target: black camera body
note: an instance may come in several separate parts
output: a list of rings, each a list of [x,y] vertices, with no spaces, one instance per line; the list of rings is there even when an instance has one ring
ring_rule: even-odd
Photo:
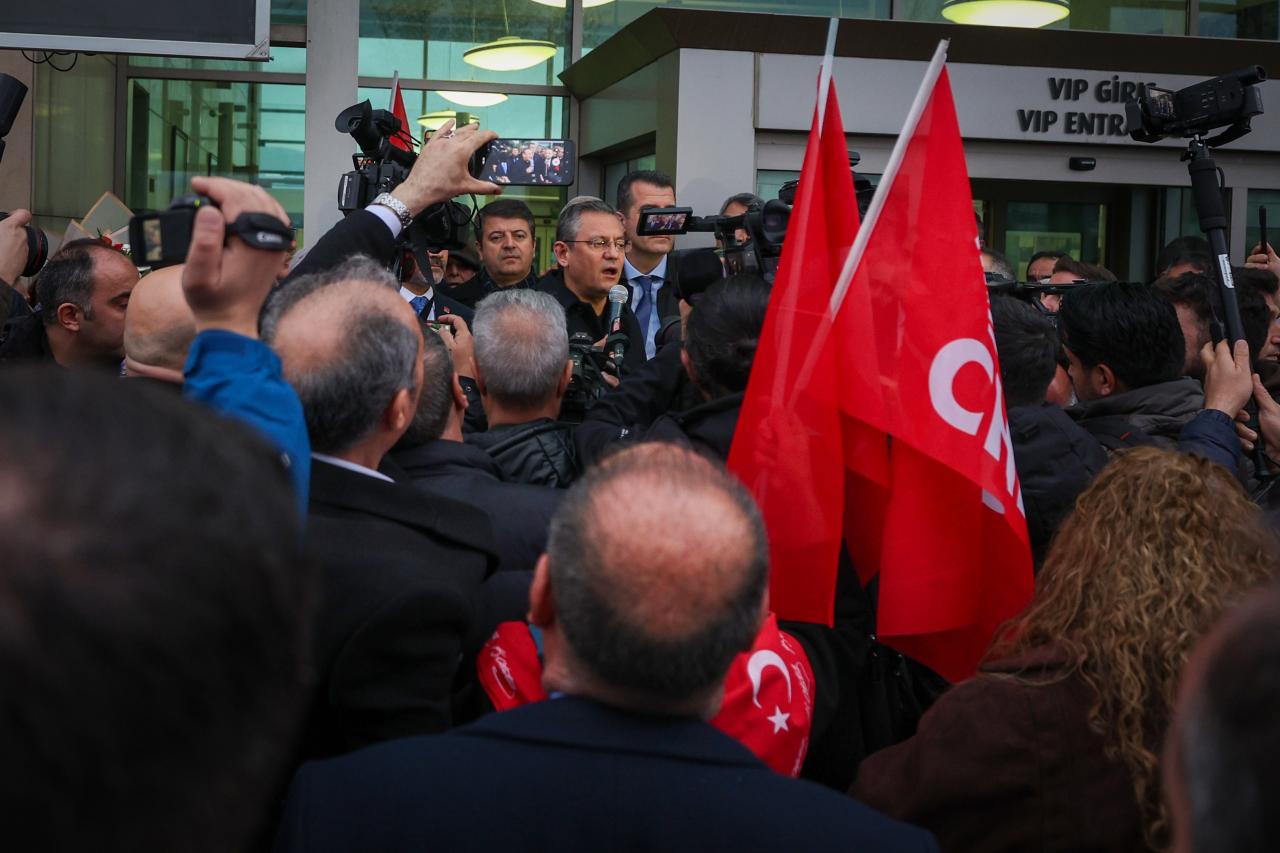
[[[189,251],[197,212],[204,207],[218,207],[210,198],[190,192],[175,198],[167,210],[154,213],[135,215],[129,221],[130,248],[138,266],[156,269],[185,262]],[[294,244],[294,228],[267,213],[242,213],[233,221],[225,224],[226,237],[237,236],[253,248],[269,251],[288,251]]]
[[[1249,131],[1251,119],[1263,112],[1261,94],[1256,85],[1266,80],[1266,71],[1260,66],[1253,66],[1192,85],[1176,92],[1148,86],[1138,101],[1126,104],[1127,131],[1135,141],[1155,142],[1168,137],[1195,137],[1223,127],[1228,129],[1207,142],[1213,147],[1239,138]]]
[[[584,419],[586,413],[605,392],[607,388],[602,377],[602,369],[597,360],[603,353],[592,348],[594,344],[589,334],[578,332],[569,337],[569,351],[572,368],[571,378],[561,405],[560,421],[579,423]]]
[[[335,121],[336,130],[353,136],[362,152],[353,156],[354,169],[341,176],[338,187],[338,208],[345,215],[367,207],[379,194],[391,192],[407,179],[418,155],[390,144],[393,137],[408,137],[400,120],[387,110],[372,110],[370,101],[366,100],[343,111]],[[402,237],[410,249],[422,251],[463,247],[469,242],[467,230],[472,220],[472,212],[452,200],[430,206],[418,215]],[[419,259],[420,266],[427,268],[423,260]]]

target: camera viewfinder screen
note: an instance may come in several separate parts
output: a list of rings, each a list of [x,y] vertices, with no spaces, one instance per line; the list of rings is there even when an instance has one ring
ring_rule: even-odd
[[[681,211],[679,212],[641,212],[644,220],[643,230],[648,234],[654,235],[667,234],[685,234],[689,212]]]
[[[150,264],[161,260],[163,256],[163,246],[161,232],[161,220],[157,218],[151,218],[143,222],[144,250],[144,260]]]
[[[545,185],[556,186],[571,185],[574,181],[574,149],[571,141],[559,139],[498,139],[489,144],[480,178],[489,182],[506,185],[529,186]]]

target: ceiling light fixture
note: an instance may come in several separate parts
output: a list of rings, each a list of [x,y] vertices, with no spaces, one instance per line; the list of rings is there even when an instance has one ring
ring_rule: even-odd
[[[438,95],[447,101],[458,105],[472,107],[488,107],[507,101],[509,96],[501,93],[473,91],[437,91]]]
[[[480,118],[477,114],[464,111],[442,110],[427,113],[418,117],[416,123],[426,129],[433,132],[437,130],[448,120],[456,120],[457,124],[478,123]]]
[[[532,0],[536,3],[547,6],[562,8],[566,8],[568,4],[568,0]],[[614,0],[584,0],[583,5],[584,8],[590,8],[604,5]]]
[[[1040,28],[1068,17],[1070,12],[1069,0],[946,0],[940,13],[949,21],[962,24],[1031,28]]]
[[[540,40],[526,39],[514,36],[504,36],[468,50],[463,55],[464,61],[479,68],[494,71],[514,71],[530,68],[553,57],[558,50],[552,42]]]

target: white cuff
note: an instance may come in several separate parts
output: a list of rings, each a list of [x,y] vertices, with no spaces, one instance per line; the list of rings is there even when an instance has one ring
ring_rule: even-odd
[[[395,211],[381,204],[370,204],[364,209],[379,218],[390,229],[393,239],[398,237],[402,230],[402,225]]]

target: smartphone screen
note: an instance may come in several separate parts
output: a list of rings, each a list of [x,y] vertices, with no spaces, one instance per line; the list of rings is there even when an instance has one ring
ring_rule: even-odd
[[[561,139],[498,139],[486,145],[471,172],[477,177],[496,184],[519,186],[565,186],[575,183],[575,161],[573,141]]]
[[[689,218],[692,214],[692,208],[652,208],[641,211],[637,228],[637,233],[643,236],[683,234],[687,232]]]

